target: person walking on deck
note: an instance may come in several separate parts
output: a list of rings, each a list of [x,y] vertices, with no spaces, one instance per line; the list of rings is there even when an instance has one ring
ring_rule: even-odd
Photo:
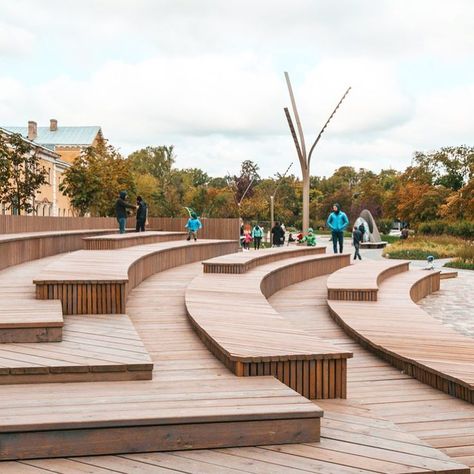
[[[355,248],[354,259],[355,261],[358,257],[360,261],[361,260],[360,249],[360,244],[363,240],[363,234],[360,229],[356,226],[354,226],[352,234],[353,244],[354,248]]]
[[[188,235],[187,240],[190,241],[192,237],[196,242],[197,240],[197,234],[198,230],[202,228],[202,225],[200,221],[195,212],[192,212],[190,218],[189,218],[187,223],[184,227],[188,229]]]
[[[127,195],[126,191],[119,192],[119,197],[116,202],[115,207],[116,216],[119,226],[119,233],[121,234],[125,233],[126,222],[127,218],[127,208],[136,209],[136,206],[126,201]]]
[[[136,226],[136,232],[145,231],[145,225],[147,218],[147,214],[148,210],[147,205],[143,200],[141,196],[137,196],[137,203]]]
[[[284,234],[283,230],[280,225],[279,222],[276,222],[271,230],[272,238],[272,246],[275,247],[281,247],[283,244],[284,238]]]
[[[337,248],[339,243],[339,254],[343,252],[343,245],[344,231],[348,225],[349,221],[346,214],[341,210],[339,204],[335,203],[333,206],[333,211],[329,216],[327,220],[327,225],[330,229],[332,234],[332,238],[333,246],[334,253],[338,253],[338,249]]]
[[[254,249],[259,251],[261,242],[263,235],[263,229],[257,224],[256,223],[252,229],[251,236],[253,239],[254,245]]]

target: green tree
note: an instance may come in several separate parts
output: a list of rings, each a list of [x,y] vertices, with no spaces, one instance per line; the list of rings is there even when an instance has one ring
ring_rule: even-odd
[[[128,163],[113,147],[100,142],[97,146],[85,148],[75,160],[73,164],[65,173],[60,189],[70,200],[72,205],[82,216],[88,213],[98,216],[115,216],[114,204],[120,191],[127,191],[133,199],[136,192],[135,182]]]
[[[140,174],[149,174],[158,179],[162,179],[170,174],[176,159],[174,152],[174,145],[169,146],[161,146],[155,147],[149,146],[143,149],[141,149],[130,154],[127,159],[129,161],[131,170],[135,173]]]
[[[7,208],[19,214],[23,212],[28,213],[34,211],[34,199],[41,185],[46,184],[46,170],[41,164],[38,154],[38,148],[33,145],[19,134],[12,134],[0,132],[0,198],[2,203],[7,205]]]

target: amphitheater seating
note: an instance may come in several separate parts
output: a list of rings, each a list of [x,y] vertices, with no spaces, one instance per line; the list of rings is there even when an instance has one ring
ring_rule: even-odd
[[[408,270],[409,261],[389,260],[387,261],[364,261],[354,265],[348,266],[343,269],[333,273],[327,278],[328,300],[372,301],[377,301],[377,296],[379,284],[385,279],[395,274]]]
[[[325,255],[313,251],[312,255],[277,261],[238,275],[222,275],[216,267],[222,262],[226,270],[232,267],[234,257],[238,265],[239,256],[220,257],[205,263],[216,269],[216,273],[204,273],[193,280],[186,290],[185,298],[187,312],[195,330],[213,354],[238,376],[272,375],[307,398],[346,398],[346,360],[353,355],[293,327],[271,307],[266,298],[285,286],[316,276],[329,273],[350,263],[349,254]],[[271,258],[274,252],[269,252],[261,261]],[[291,252],[296,256],[299,252]]]
[[[217,255],[237,251],[238,242],[229,240],[202,240],[197,242],[175,241],[151,244],[113,250],[82,250],[64,256],[47,267],[34,279],[37,299],[61,299],[63,314],[124,314],[128,292],[152,274],[180,265],[202,260]]]
[[[440,281],[440,271],[411,270],[398,274],[394,273],[379,286],[377,301],[357,301],[329,300],[328,304],[333,317],[349,335],[365,347],[370,349],[396,367],[419,380],[451,395],[473,403],[474,399],[474,340],[464,336],[431,317],[414,303],[419,299],[439,289]],[[360,286],[364,289],[374,283],[365,281],[364,275],[370,275],[369,267],[374,266],[373,272],[386,277],[388,273],[381,273],[383,263],[366,263],[366,272],[359,272]],[[339,280],[346,269],[343,269],[331,276],[332,281]],[[385,262],[388,272],[396,268]]]
[[[203,269],[204,273],[219,273],[242,274],[257,266],[266,264],[280,260],[300,256],[320,254],[325,253],[326,248],[322,246],[311,247],[305,246],[293,246],[291,247],[264,249],[256,251],[243,252],[236,254],[224,255],[220,257],[209,260],[203,262]]]

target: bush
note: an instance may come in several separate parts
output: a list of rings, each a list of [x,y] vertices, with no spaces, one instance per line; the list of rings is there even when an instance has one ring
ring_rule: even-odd
[[[418,236],[405,240],[401,240],[385,248],[383,254],[385,257],[393,259],[406,259],[421,260],[425,259],[430,255],[437,259],[442,258],[458,257],[461,250],[466,244],[465,240],[451,236],[442,235],[440,236]]]
[[[376,221],[377,227],[381,235],[382,234],[389,234],[390,231],[392,227],[393,221],[392,219],[380,219]]]
[[[424,235],[440,235],[444,234],[451,235],[463,238],[474,238],[474,221],[469,221],[449,222],[440,220],[438,221],[433,221],[421,223],[418,228],[418,232]]]

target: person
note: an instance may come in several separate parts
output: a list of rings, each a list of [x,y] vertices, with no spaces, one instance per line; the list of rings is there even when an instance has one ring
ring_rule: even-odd
[[[327,225],[330,229],[332,234],[332,238],[333,246],[334,253],[337,253],[337,247],[339,243],[339,253],[342,253],[343,249],[343,245],[344,231],[348,225],[349,221],[346,214],[341,210],[339,204],[335,203],[333,206],[333,210],[329,216],[327,220]]]
[[[360,243],[362,242],[363,238],[363,234],[360,229],[360,227],[354,226],[352,234],[353,244],[353,245],[355,249],[354,259],[355,261],[358,257],[360,261],[361,260],[360,249]]]
[[[302,241],[303,237],[303,233],[301,232],[297,234],[296,238],[297,244],[300,244]]]
[[[126,191],[121,191],[115,205],[115,210],[116,216],[119,226],[119,233],[121,234],[125,233],[125,229],[127,217],[127,208],[136,209],[136,206],[126,201],[127,195]]]
[[[146,224],[148,210],[147,205],[143,200],[141,196],[137,196],[136,202],[137,202],[136,226],[136,232],[145,231],[145,222]]]
[[[280,247],[282,245],[284,238],[284,233],[279,223],[280,222],[275,222],[275,224],[271,230],[272,238],[272,246]]]
[[[288,244],[287,244],[289,247],[290,243],[292,243],[296,241],[296,240],[291,232],[290,231],[288,238]]]
[[[369,239],[367,238],[368,239],[365,238],[365,234],[366,230],[364,225],[365,224],[361,223],[358,228],[362,235],[362,241],[361,239],[362,243],[364,241]]]
[[[311,246],[312,247],[316,246],[316,234],[315,236],[314,231],[311,227],[310,229],[309,227],[307,235],[302,238],[301,240],[302,244],[304,242],[306,242],[307,246]]]
[[[252,240],[251,234],[249,231],[245,231],[244,235],[243,246],[244,250],[247,250],[247,252],[250,248],[250,243]]]
[[[400,239],[404,240],[408,239],[409,234],[409,230],[407,226],[405,226],[402,230],[401,232]]]
[[[196,213],[191,211],[191,215],[186,225],[185,226],[188,230],[188,235],[187,240],[190,241],[192,237],[193,239],[194,237],[194,241],[197,241],[197,234],[198,230],[202,228],[202,225]]]
[[[253,239],[254,245],[254,249],[259,251],[261,242],[263,235],[263,229],[257,224],[256,223],[252,229],[251,236]]]

